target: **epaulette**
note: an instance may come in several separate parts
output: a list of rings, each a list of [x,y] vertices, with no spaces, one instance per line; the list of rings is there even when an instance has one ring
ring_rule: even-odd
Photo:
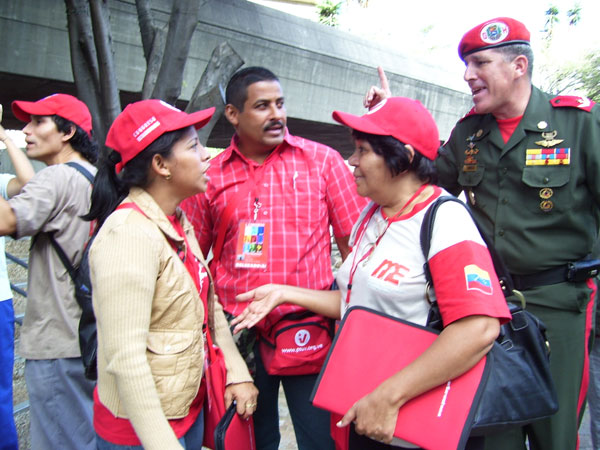
[[[475,107],[474,107],[460,119],[459,120],[458,122],[461,122],[467,118],[473,115],[476,115]]]
[[[561,107],[572,107],[584,110],[590,112],[596,103],[587,98],[578,96],[562,95],[563,96],[558,96],[550,100],[551,105],[556,108]]]

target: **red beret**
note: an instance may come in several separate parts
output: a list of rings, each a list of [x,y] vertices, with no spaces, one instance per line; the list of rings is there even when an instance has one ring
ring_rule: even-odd
[[[530,44],[530,34],[524,24],[514,19],[506,17],[501,17],[486,21],[467,32],[460,41],[458,51],[460,58],[464,60],[467,55],[483,50],[513,44]]]

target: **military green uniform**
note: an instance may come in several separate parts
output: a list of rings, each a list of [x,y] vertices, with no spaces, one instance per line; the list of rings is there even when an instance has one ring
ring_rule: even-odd
[[[457,124],[448,141],[440,151],[437,166],[441,185],[454,194],[464,191],[475,215],[485,233],[489,236],[511,272],[516,275],[528,275],[565,267],[567,263],[582,260],[589,254],[596,240],[600,223],[600,108],[587,100],[574,97],[552,98],[533,86],[531,97],[521,121],[505,145],[497,123],[492,114],[469,114]],[[486,438],[486,448],[513,449],[525,448],[523,434],[527,431],[532,449],[565,450],[576,448],[579,413],[583,406],[587,387],[588,342],[591,325],[593,283],[554,282],[550,284],[529,288],[524,291],[529,310],[546,323],[551,349],[551,366],[559,397],[559,411],[555,416],[514,432]]]

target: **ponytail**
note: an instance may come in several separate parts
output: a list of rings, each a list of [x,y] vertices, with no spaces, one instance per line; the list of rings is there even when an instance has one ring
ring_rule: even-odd
[[[184,136],[189,128],[183,128],[163,134],[127,163],[118,175],[115,169],[116,165],[122,161],[119,152],[112,151],[98,162],[98,171],[95,178],[92,192],[90,212],[81,218],[89,221],[96,220],[98,229],[106,219],[127,196],[131,187],[145,188],[149,183],[149,175],[153,157],[158,154],[165,158],[170,158],[173,145]]]
[[[116,151],[111,151],[108,155],[101,158],[97,164],[98,170],[94,180],[94,184],[91,196],[91,204],[89,212],[81,218],[89,221],[96,220],[98,229],[106,219],[129,193],[129,187],[126,187],[116,174],[115,165],[121,161],[121,156]]]

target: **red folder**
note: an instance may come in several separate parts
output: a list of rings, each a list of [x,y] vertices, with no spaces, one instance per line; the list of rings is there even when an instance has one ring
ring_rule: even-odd
[[[380,383],[412,362],[432,344],[439,332],[363,307],[352,307],[347,312],[314,388],[311,399],[315,406],[339,414],[345,414],[355,402],[376,388]],[[400,408],[394,436],[429,450],[463,449],[469,436],[471,423],[487,377],[485,357],[478,364],[464,374],[413,399]]]

